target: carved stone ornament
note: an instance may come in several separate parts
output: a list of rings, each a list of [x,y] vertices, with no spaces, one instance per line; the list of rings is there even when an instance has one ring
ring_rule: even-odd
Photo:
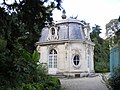
[[[79,55],[80,54],[82,50],[80,49],[79,49],[75,48],[77,49],[72,49],[72,51],[73,55],[78,54]]]
[[[49,33],[47,39],[49,41],[58,40],[58,27],[54,25],[52,25],[49,29]]]
[[[65,43],[65,49],[68,50],[68,48],[69,44],[67,43]]]
[[[57,49],[57,45],[50,45],[46,48],[51,49]]]
[[[40,46],[38,44],[37,49],[37,50],[40,54]]]

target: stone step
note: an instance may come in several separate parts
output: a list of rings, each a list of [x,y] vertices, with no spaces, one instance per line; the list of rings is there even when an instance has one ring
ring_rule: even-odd
[[[100,75],[97,73],[91,73],[87,76],[90,77],[95,77]]]

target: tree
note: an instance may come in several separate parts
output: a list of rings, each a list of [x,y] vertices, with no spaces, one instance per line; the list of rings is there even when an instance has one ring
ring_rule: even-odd
[[[55,0],[46,6],[43,4],[50,2],[47,0],[18,0],[20,1],[15,0],[15,2],[8,5],[6,0],[3,0],[3,4],[1,5],[0,6],[0,88],[1,90],[5,90],[7,88],[19,86],[23,83],[25,84],[28,83],[35,83],[45,81],[40,79],[41,74],[39,74],[38,66],[37,61],[38,63],[38,57],[35,61],[33,57],[39,56],[37,55],[39,54],[35,54],[34,49],[35,51],[35,44],[38,39],[39,39],[41,30],[44,26],[46,21],[50,23],[52,22],[52,12],[54,9],[55,8],[61,9],[61,4],[60,6],[61,0]],[[16,89],[11,89],[14,90],[18,90]]]
[[[47,22],[51,23],[53,19],[52,16],[52,11],[56,8],[61,9],[61,0],[55,0],[50,2],[49,0],[18,0],[20,1],[15,0],[15,2],[10,4],[9,3],[8,5],[6,0],[4,0],[3,4],[6,9],[8,14],[14,18],[13,21],[14,19],[13,23],[16,23],[15,26],[14,26],[10,28],[8,28],[12,30],[12,32],[11,36],[12,34],[14,38],[13,41],[15,38],[21,37],[21,39],[19,38],[19,40],[18,40],[21,45],[22,43],[23,48],[24,48],[30,51],[31,52],[33,52],[35,48],[35,42],[37,42],[40,36],[41,29],[45,26],[45,22]],[[44,4],[48,4],[47,3],[49,4],[45,6]],[[15,28],[14,28],[13,27],[17,27]],[[12,28],[13,28],[14,29],[11,29]]]
[[[113,19],[111,20],[110,21],[110,22],[106,24],[106,35],[108,35],[110,30],[111,30],[115,33],[118,29],[117,23],[118,25],[118,19]]]
[[[110,21],[110,22],[106,24],[106,36],[109,42],[110,48],[117,46],[117,44],[118,40],[116,35],[115,34],[117,30],[118,32],[118,21],[119,23],[118,19],[113,19],[111,20]]]
[[[95,25],[95,27],[92,27],[92,31],[93,30],[90,34],[90,35],[92,42],[96,43],[95,44],[94,53],[95,69],[96,72],[109,71],[109,45],[107,41],[107,40],[102,39],[99,35],[100,35],[101,31],[100,32],[101,29],[99,25]]]

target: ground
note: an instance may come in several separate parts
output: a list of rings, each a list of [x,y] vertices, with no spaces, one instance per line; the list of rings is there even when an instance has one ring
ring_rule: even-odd
[[[106,85],[102,83],[102,79],[100,75],[100,73],[98,76],[92,77],[77,78],[67,79],[69,78],[62,78],[60,79],[62,88],[61,90],[108,90],[106,86],[104,86]]]

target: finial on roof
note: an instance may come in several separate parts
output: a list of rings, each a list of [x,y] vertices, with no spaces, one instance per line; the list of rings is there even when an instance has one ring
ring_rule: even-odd
[[[62,12],[62,17],[61,15],[62,19],[66,19],[66,14],[65,16],[66,13],[64,9]]]

